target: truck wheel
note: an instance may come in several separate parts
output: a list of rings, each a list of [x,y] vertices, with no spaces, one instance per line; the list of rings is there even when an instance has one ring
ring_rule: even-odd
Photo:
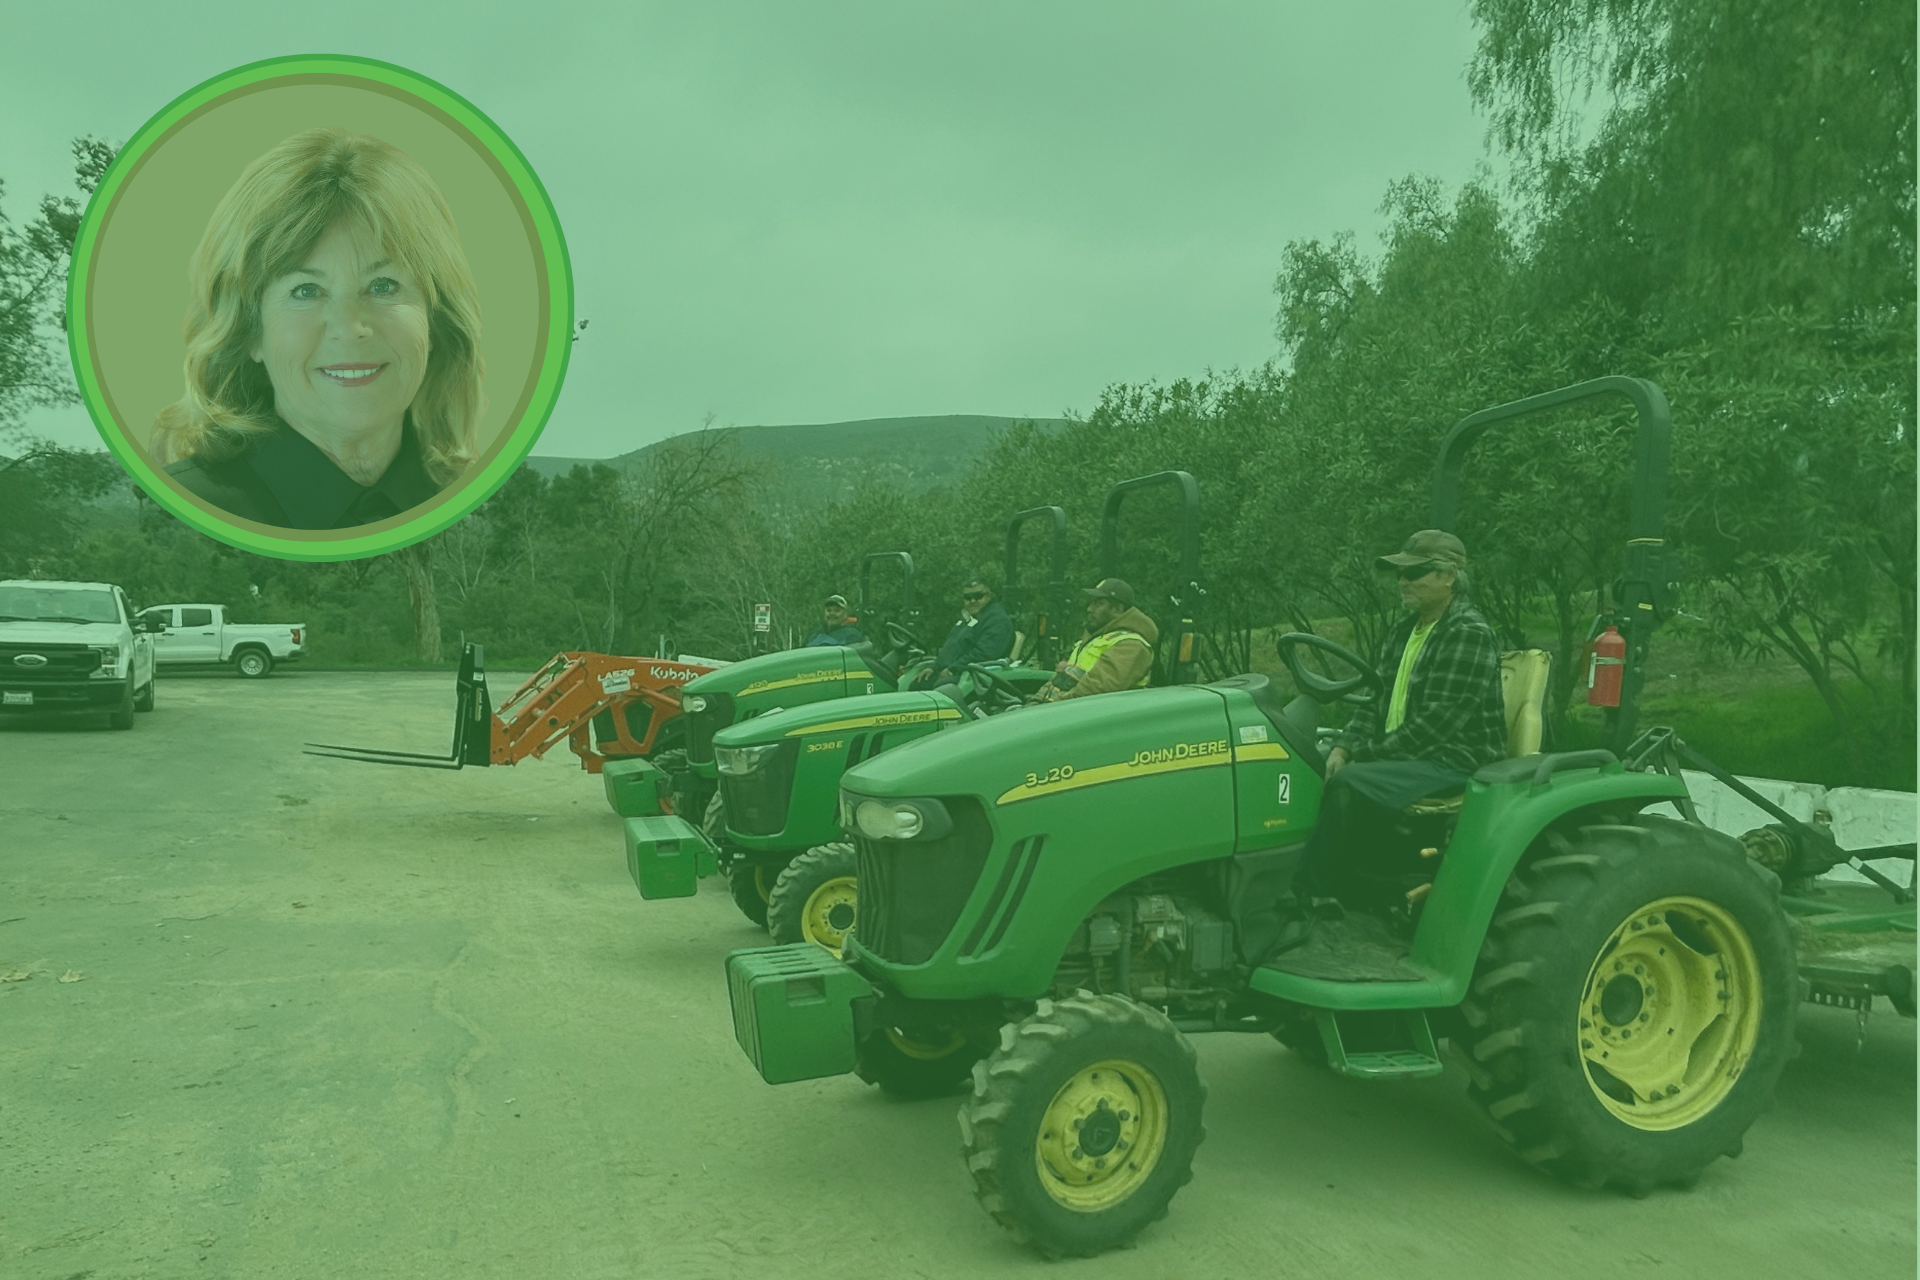
[[[108,726],[114,730],[130,730],[135,724],[135,700],[132,689],[131,677],[123,688],[121,703],[109,712]]]
[[[838,955],[846,936],[856,921],[857,890],[855,850],[851,843],[838,842],[814,847],[794,859],[779,875],[772,887],[767,904],[767,923],[774,943],[813,942]]]
[[[989,1045],[981,1045],[960,1032],[908,1032],[893,1028],[884,1028],[860,1041],[856,1048],[854,1075],[893,1097],[904,1100],[921,1100],[955,1094],[969,1080],[973,1065],[986,1055]]]
[[[1765,872],[1752,866],[1733,838],[1671,820],[1642,815],[1630,825],[1587,826],[1572,839],[1550,834],[1547,855],[1520,870],[1509,882],[1461,1014],[1471,1095],[1521,1157],[1562,1179],[1593,1189],[1612,1184],[1640,1196],[1660,1184],[1691,1185],[1714,1158],[1739,1154],[1745,1132],[1768,1103],[1793,1046],[1798,984],[1791,930]]]
[[[261,678],[267,676],[273,670],[273,660],[267,652],[256,648],[249,648],[237,653],[233,660],[239,675],[245,678]]]
[[[1046,1254],[1091,1256],[1124,1243],[1165,1212],[1172,1197],[1191,1177],[1191,1160],[1204,1135],[1202,1117],[1205,1095],[1192,1045],[1163,1014],[1122,997],[1082,993],[1060,1001],[1042,999],[1028,1018],[1002,1029],[999,1049],[974,1067],[972,1094],[959,1113],[964,1152],[980,1203],[1008,1232]]]
[[[155,706],[157,675],[157,670],[143,688],[135,697],[132,708],[137,712],[145,713],[153,711]]]

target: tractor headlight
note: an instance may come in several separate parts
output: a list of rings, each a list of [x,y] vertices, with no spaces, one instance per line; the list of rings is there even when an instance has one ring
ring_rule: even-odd
[[[91,646],[100,654],[100,666],[93,674],[100,677],[112,677],[117,675],[122,648],[117,644]]]
[[[696,714],[706,711],[708,704],[707,700],[702,694],[684,695],[680,704],[683,711],[690,714]]]
[[[919,838],[940,839],[952,832],[952,820],[944,805],[934,799],[888,800],[847,798],[842,810],[851,809],[851,826],[869,839],[907,841]]]
[[[735,776],[745,775],[756,771],[771,754],[779,750],[782,744],[773,743],[741,747],[716,747],[714,752],[716,767],[720,773]]]

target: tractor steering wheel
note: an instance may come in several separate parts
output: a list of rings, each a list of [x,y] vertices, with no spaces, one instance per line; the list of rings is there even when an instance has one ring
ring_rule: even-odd
[[[895,645],[915,653],[926,653],[930,651],[909,630],[897,622],[888,621],[883,624],[883,629],[888,637]]]
[[[1322,706],[1336,701],[1358,706],[1368,704],[1373,698],[1358,691],[1363,687],[1371,688],[1373,695],[1385,696],[1386,687],[1381,675],[1365,660],[1347,648],[1320,636],[1309,633],[1291,632],[1280,637],[1277,643],[1278,652],[1300,690]],[[1307,668],[1299,651],[1304,648],[1320,649],[1355,669],[1357,674],[1345,680],[1331,680]]]
[[[975,697],[981,700],[981,707],[988,715],[1024,705],[1026,696],[1014,684],[997,670],[977,664],[968,664],[963,670],[975,680]]]

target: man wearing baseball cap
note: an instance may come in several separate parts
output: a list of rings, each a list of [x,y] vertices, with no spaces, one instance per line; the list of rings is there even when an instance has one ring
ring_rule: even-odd
[[[845,596],[835,594],[828,596],[823,606],[823,623],[820,631],[809,638],[804,647],[850,646],[862,643],[866,639],[855,624],[859,620],[849,614],[849,606]]]
[[[1405,613],[1382,643],[1375,666],[1388,688],[1357,712],[1335,741],[1326,763],[1327,782],[1318,819],[1296,880],[1296,896],[1351,899],[1365,892],[1367,872],[1387,870],[1392,858],[1386,829],[1400,809],[1424,797],[1459,794],[1474,771],[1505,756],[1506,730],[1498,639],[1488,623],[1466,600],[1466,551],[1459,538],[1443,530],[1423,530],[1412,535],[1399,552],[1378,557],[1376,567],[1394,572]]]
[[[1147,686],[1158,628],[1151,618],[1135,607],[1133,589],[1121,579],[1108,578],[1080,593],[1087,601],[1087,627],[1084,636],[1068,659],[1060,665],[1053,680],[1028,702],[1052,702]]]

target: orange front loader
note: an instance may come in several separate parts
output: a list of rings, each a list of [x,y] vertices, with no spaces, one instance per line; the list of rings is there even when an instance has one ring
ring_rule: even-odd
[[[494,711],[486,682],[483,646],[466,644],[456,683],[456,716],[451,751],[442,755],[309,743],[306,753],[373,763],[444,769],[513,764],[527,758],[540,758],[564,737],[588,773],[599,774],[608,758],[651,756],[671,747],[678,736],[679,688],[715,665],[589,653],[564,653],[554,656]]]

